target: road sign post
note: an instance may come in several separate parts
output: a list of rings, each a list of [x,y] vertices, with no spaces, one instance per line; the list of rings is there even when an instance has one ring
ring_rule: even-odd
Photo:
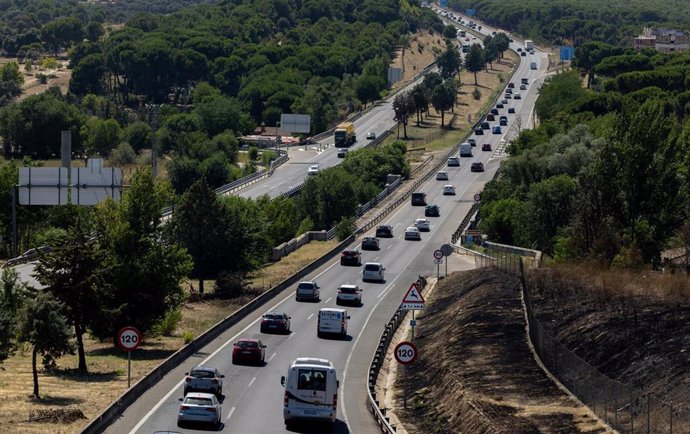
[[[408,365],[414,363],[418,356],[418,349],[412,342],[402,341],[394,348],[394,356],[397,362],[404,365],[404,386],[403,384],[404,392],[404,408],[407,408],[407,377]]]
[[[141,334],[137,328],[129,326],[123,328],[118,332],[117,339],[117,343],[120,348],[128,353],[128,389],[131,385],[131,352],[138,348],[142,340]]]
[[[448,257],[454,252],[454,251],[453,247],[449,244],[443,244],[439,250],[442,252],[443,256]],[[445,265],[445,276],[447,276],[448,272],[448,261],[446,258]]]

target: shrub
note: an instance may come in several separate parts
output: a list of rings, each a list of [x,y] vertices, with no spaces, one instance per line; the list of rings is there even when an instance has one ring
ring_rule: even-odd
[[[194,335],[189,331],[185,331],[182,335],[183,340],[185,345],[188,344],[194,340]]]
[[[121,142],[117,147],[117,148],[111,151],[110,160],[111,164],[120,166],[128,164],[133,164],[136,160],[136,154],[132,147],[126,142]]]
[[[258,157],[259,152],[257,147],[256,146],[252,146],[249,150],[249,157],[250,161],[255,161]]]
[[[271,166],[270,165],[271,161],[273,161],[276,157],[276,153],[273,151],[265,151],[263,152],[262,153],[262,162],[265,167]]]
[[[340,221],[336,226],[335,235],[339,241],[343,241],[353,233],[356,228],[355,223],[355,217],[343,217]]]
[[[214,290],[215,295],[220,298],[230,298],[237,297],[243,294],[244,290],[245,282],[243,274],[240,272],[222,272],[215,281]]]
[[[296,236],[298,236],[308,231],[310,231],[314,229],[314,221],[309,217],[305,217],[300,223],[300,224],[297,230]]]
[[[167,312],[166,316],[155,326],[153,330],[154,334],[158,336],[162,335],[167,337],[172,336],[173,333],[182,319],[182,315],[180,309],[177,309]]]
[[[472,95],[475,100],[479,100],[480,99],[482,95],[479,89],[475,88],[472,93]]]

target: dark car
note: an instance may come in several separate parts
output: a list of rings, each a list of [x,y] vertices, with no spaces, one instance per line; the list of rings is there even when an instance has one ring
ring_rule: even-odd
[[[509,115],[510,114],[514,114],[515,113],[515,109],[514,107],[510,107],[508,110]]]
[[[499,109],[500,109],[504,108],[504,104],[503,104],[499,102],[500,103],[496,104],[496,108]]]
[[[507,119],[500,119],[499,124],[501,126],[508,126],[508,122]]]
[[[348,154],[348,148],[339,148],[337,155],[338,158],[345,158]]]
[[[477,135],[484,135],[483,129],[480,127],[481,128],[476,128],[474,132],[476,136]]]
[[[482,151],[491,151],[492,149],[492,148],[490,143],[484,143],[482,146]]]
[[[439,217],[440,215],[440,210],[439,206],[435,205],[427,205],[425,209],[425,217]]]
[[[378,250],[380,249],[379,245],[379,241],[378,238],[374,237],[365,237],[362,239],[361,248],[363,250]]]
[[[485,121],[481,123],[481,127],[483,130],[487,130],[490,129],[490,123]]]
[[[492,108],[490,111],[491,114],[497,115],[499,114],[499,110],[496,108]]]
[[[470,145],[474,147],[475,145],[476,147],[476,140],[474,138],[470,138],[466,141],[471,144]]]
[[[526,57],[526,55],[527,55],[525,51],[522,51],[521,54],[522,57]]]
[[[278,332],[286,334],[290,334],[290,319],[292,318],[283,312],[275,311],[265,313],[262,317],[260,325],[260,329],[261,333]]]
[[[341,253],[341,257],[340,261],[341,265],[348,265],[361,266],[361,252],[355,249],[345,250]]]
[[[258,339],[254,339],[242,338],[233,344],[232,359],[232,364],[247,363],[252,363],[263,364],[265,360],[265,350],[266,346]]]
[[[471,166],[471,172],[483,172],[484,170],[484,166],[482,162],[473,162]]]
[[[513,82],[509,82],[507,87],[509,88],[507,89],[513,89],[515,86]]]
[[[392,226],[388,225],[381,225],[376,228],[376,234],[375,232],[376,237],[387,238],[392,238],[393,236],[393,230]]]
[[[488,115],[487,113],[486,120],[489,121],[494,121],[495,119],[495,115],[494,115],[490,113]]]

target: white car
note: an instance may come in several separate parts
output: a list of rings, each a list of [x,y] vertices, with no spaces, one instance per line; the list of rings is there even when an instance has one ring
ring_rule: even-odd
[[[339,287],[336,299],[336,305],[340,305],[349,304],[356,306],[360,306],[362,302],[362,290],[356,285],[348,284],[344,284]]]
[[[420,231],[430,231],[430,222],[428,219],[424,218],[417,218],[414,223],[414,227],[418,229]]]
[[[374,262],[366,262],[363,268],[362,280],[366,282],[367,281],[371,281],[384,282],[384,273],[383,273],[385,269],[382,264]]]
[[[419,231],[417,227],[411,226],[413,227],[408,227],[405,231],[404,239],[407,240],[421,240],[421,236]]]
[[[311,165],[308,170],[307,173],[309,176],[318,175],[320,171],[319,165],[317,164],[315,165]]]
[[[448,180],[448,173],[445,171],[439,171],[436,176],[436,180]]]
[[[454,195],[456,194],[455,189],[453,185],[448,184],[443,187],[443,195]]]
[[[204,393],[188,393],[184,398],[179,408],[177,422],[178,426],[182,426],[186,422],[196,422],[212,424],[216,428],[220,427],[222,418],[222,408],[220,403],[214,394]]]

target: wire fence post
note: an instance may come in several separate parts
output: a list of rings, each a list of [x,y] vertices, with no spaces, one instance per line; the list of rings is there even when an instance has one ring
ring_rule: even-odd
[[[650,432],[650,396],[651,395],[647,394],[647,434],[651,433]]]
[[[633,391],[631,387],[630,389],[630,420],[631,434],[634,434],[634,420],[633,401]]]

